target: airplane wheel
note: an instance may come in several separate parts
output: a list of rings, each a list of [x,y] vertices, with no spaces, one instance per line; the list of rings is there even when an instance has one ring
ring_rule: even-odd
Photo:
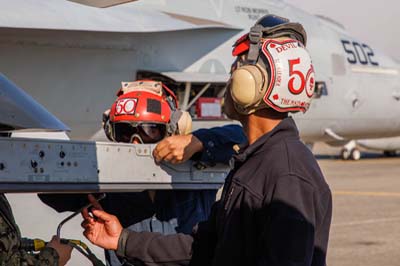
[[[396,151],[384,151],[384,155],[387,157],[396,157],[397,155]]]
[[[341,156],[342,160],[348,160],[350,157],[351,153],[347,148],[346,150],[345,148],[341,150]]]
[[[360,160],[361,156],[361,152],[357,149],[353,149],[351,152],[350,156],[352,160],[356,161]]]

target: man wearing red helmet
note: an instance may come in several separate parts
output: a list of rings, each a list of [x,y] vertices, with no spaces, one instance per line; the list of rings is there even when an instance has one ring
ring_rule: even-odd
[[[306,49],[306,34],[302,25],[274,15],[267,15],[259,20],[251,29],[249,33],[235,44],[234,54],[238,58],[232,67],[231,79],[225,97],[225,112],[230,118],[239,120],[242,124],[249,143],[234,156],[234,167],[226,179],[221,200],[214,204],[209,219],[199,224],[197,230],[190,235],[179,234],[168,236],[153,233],[137,232],[124,229],[114,217],[101,210],[101,206],[91,197],[91,201],[98,207],[92,211],[94,217],[89,216],[86,209],[82,214],[85,220],[82,224],[85,236],[94,244],[116,250],[119,255],[147,265],[199,265],[228,266],[257,265],[280,266],[284,265],[325,266],[332,210],[332,200],[330,190],[313,155],[299,139],[299,133],[293,119],[288,116],[288,112],[308,111],[314,90],[314,70],[310,56]]]
[[[191,120],[188,114],[180,111],[174,94],[166,85],[156,81],[147,80],[133,82],[122,82],[122,88],[117,92],[118,97],[109,110],[103,114],[103,126],[107,138],[115,142],[132,143],[136,144],[145,143],[158,143],[155,150],[157,161],[161,161],[161,154],[166,155],[162,158],[176,164],[192,158],[203,163],[212,163],[219,162],[227,164],[234,152],[232,145],[247,141],[240,127],[236,125],[231,125],[204,130],[199,130],[187,135],[191,130]],[[192,190],[169,191],[162,190],[158,191],[147,191],[135,193],[108,193],[106,198],[102,202],[103,208],[108,212],[116,216],[124,227],[136,231],[156,232],[164,234],[184,233],[189,234],[197,223],[207,219],[212,205],[215,200],[216,190]],[[74,211],[87,204],[87,195],[83,194],[54,195],[42,194],[39,199],[58,211]],[[105,255],[108,265],[131,265],[123,259],[117,257],[114,251],[106,250]]]
[[[187,135],[191,130],[191,120],[189,114],[179,110],[176,98],[172,91],[160,82],[146,80],[129,83],[124,83],[118,94],[119,96],[112,106],[105,120],[105,131],[108,138],[113,141],[138,144],[143,143],[157,143],[167,137],[173,136],[165,142],[170,143],[172,138],[176,141],[190,140],[191,144],[186,146],[191,152],[186,152],[186,156],[190,157],[196,152],[202,149],[203,143],[193,135]],[[161,191],[149,191],[142,193],[130,193],[131,198],[139,195],[142,199],[131,199],[123,205],[135,204],[148,205],[147,210],[154,213],[151,217],[130,225],[127,229],[138,231],[158,232],[163,234],[184,233],[191,233],[193,227],[199,222],[207,219],[212,205],[215,200],[216,190],[205,190]],[[107,257],[111,265],[120,265],[115,253],[110,251]],[[238,130],[238,126],[229,126],[222,129],[215,128],[211,130],[216,135],[215,131],[222,131],[229,134],[229,128]],[[233,133],[239,143],[246,142],[245,138],[240,131]],[[231,140],[229,144],[230,151],[221,151],[230,157],[233,152]],[[141,218],[135,212],[128,214],[133,218]],[[117,203],[115,196],[111,195],[111,202]],[[204,138],[200,132],[199,139]],[[130,196],[124,192],[125,197]],[[121,213],[117,211],[117,216]],[[182,147],[181,143],[177,146]]]

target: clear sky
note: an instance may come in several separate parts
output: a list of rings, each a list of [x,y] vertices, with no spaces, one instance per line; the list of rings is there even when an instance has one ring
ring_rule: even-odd
[[[389,55],[400,61],[400,0],[380,0],[376,1],[368,0],[285,0],[285,2],[296,6],[313,14],[321,14],[329,17],[343,24],[352,36]]]

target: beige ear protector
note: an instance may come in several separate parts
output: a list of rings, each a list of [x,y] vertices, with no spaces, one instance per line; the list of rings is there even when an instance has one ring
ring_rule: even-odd
[[[250,106],[252,108],[257,106],[260,101],[262,101],[268,87],[269,81],[269,76],[266,70],[262,67],[257,64],[253,65],[245,65],[238,68],[232,73],[231,78],[231,85],[230,92],[233,100],[238,106],[239,104],[241,110],[236,110],[243,114],[247,114],[251,113],[247,110]]]
[[[176,135],[174,134],[182,135],[186,135],[192,132],[192,119],[188,111],[183,111],[177,108],[177,102],[173,99],[171,97],[167,97],[167,101],[171,109],[171,114],[169,123],[167,125],[167,129],[170,135]]]
[[[178,127],[179,135],[186,135],[191,133],[192,131],[192,119],[188,111],[182,111],[182,114],[179,120],[178,121]]]

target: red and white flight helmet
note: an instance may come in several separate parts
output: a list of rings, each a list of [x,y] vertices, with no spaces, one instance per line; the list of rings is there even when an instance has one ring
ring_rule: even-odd
[[[232,70],[229,91],[232,97],[236,111],[241,114],[247,115],[264,108],[272,108],[279,112],[288,112],[307,111],[310,105],[315,85],[315,76],[314,69],[310,55],[305,47],[306,41],[306,33],[301,24],[289,22],[289,20],[273,15],[267,15],[259,20],[251,29],[249,33],[240,38],[234,45],[232,54],[238,58],[232,66]]]

